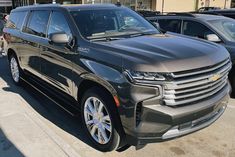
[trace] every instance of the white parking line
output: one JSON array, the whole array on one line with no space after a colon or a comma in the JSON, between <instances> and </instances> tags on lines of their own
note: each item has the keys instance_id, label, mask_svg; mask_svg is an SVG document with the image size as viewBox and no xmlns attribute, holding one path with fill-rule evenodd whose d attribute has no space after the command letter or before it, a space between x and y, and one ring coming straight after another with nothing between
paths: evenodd
<instances>
[{"instance_id":1,"label":"white parking line","mask_svg":"<svg viewBox=\"0 0 235 157\"><path fill-rule=\"evenodd\" d=\"M235 106L229 105L226 107L235 109Z\"/></svg>"}]
</instances>

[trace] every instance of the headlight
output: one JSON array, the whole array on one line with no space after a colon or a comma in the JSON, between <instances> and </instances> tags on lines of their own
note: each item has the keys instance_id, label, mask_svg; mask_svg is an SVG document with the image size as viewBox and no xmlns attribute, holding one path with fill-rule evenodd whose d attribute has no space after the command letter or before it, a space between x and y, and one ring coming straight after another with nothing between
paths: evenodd
<instances>
[{"instance_id":1,"label":"headlight","mask_svg":"<svg viewBox=\"0 0 235 157\"><path fill-rule=\"evenodd\" d=\"M162 81L166 80L164 76L162 74L153 72L143 72L128 70L125 71L125 72L128 76L132 82L136 82L149 81Z\"/></svg>"}]
</instances>

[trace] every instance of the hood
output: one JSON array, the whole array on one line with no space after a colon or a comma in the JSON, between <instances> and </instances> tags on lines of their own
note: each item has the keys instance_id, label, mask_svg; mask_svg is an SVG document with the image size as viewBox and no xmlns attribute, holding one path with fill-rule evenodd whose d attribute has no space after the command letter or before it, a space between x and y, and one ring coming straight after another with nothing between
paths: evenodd
<instances>
[{"instance_id":1,"label":"hood","mask_svg":"<svg viewBox=\"0 0 235 157\"><path fill-rule=\"evenodd\" d=\"M226 49L220 45L209 42L202 40L193 39L182 37L175 36L171 35L150 35L148 36L143 36L114 41L101 43L100 44L107 46L113 49L112 51L118 53L123 59L123 68L128 69L139 71L154 72L173 72L182 71L204 67L213 65L224 60L229 57L229 55Z\"/></svg>"}]
</instances>

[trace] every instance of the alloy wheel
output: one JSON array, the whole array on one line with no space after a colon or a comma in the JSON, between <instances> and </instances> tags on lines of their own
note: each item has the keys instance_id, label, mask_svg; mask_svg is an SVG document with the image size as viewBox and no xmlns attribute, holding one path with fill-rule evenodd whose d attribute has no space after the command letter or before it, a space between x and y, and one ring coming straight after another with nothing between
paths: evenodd
<instances>
[{"instance_id":1,"label":"alloy wheel","mask_svg":"<svg viewBox=\"0 0 235 157\"><path fill-rule=\"evenodd\" d=\"M105 106L98 98L94 97L90 97L85 101L84 108L84 119L88 130L93 139L98 143L103 145L108 143L110 141L112 134L112 123L107 109Z\"/></svg>"},{"instance_id":2,"label":"alloy wheel","mask_svg":"<svg viewBox=\"0 0 235 157\"><path fill-rule=\"evenodd\" d=\"M10 61L10 65L11 73L13 80L18 83L20 78L19 69L17 61L15 58L16 57L12 57Z\"/></svg>"}]
</instances>

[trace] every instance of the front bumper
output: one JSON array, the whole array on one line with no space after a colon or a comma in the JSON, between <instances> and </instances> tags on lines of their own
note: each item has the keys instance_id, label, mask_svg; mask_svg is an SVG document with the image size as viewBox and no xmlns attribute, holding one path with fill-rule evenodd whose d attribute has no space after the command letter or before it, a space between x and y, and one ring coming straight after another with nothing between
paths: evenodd
<instances>
[{"instance_id":1,"label":"front bumper","mask_svg":"<svg viewBox=\"0 0 235 157\"><path fill-rule=\"evenodd\" d=\"M194 132L204 128L210 125L218 119L224 112L228 103L229 95L231 88L228 82L224 90L214 95L209 99L190 105L178 107L171 107L158 104L156 105L144 105L144 101L143 103L141 113L141 122L137 125L135 129L131 129L125 128L125 131L127 135L127 143L133 145L144 145L148 143L160 142L172 139L186 135Z\"/></svg>"}]
</instances>

